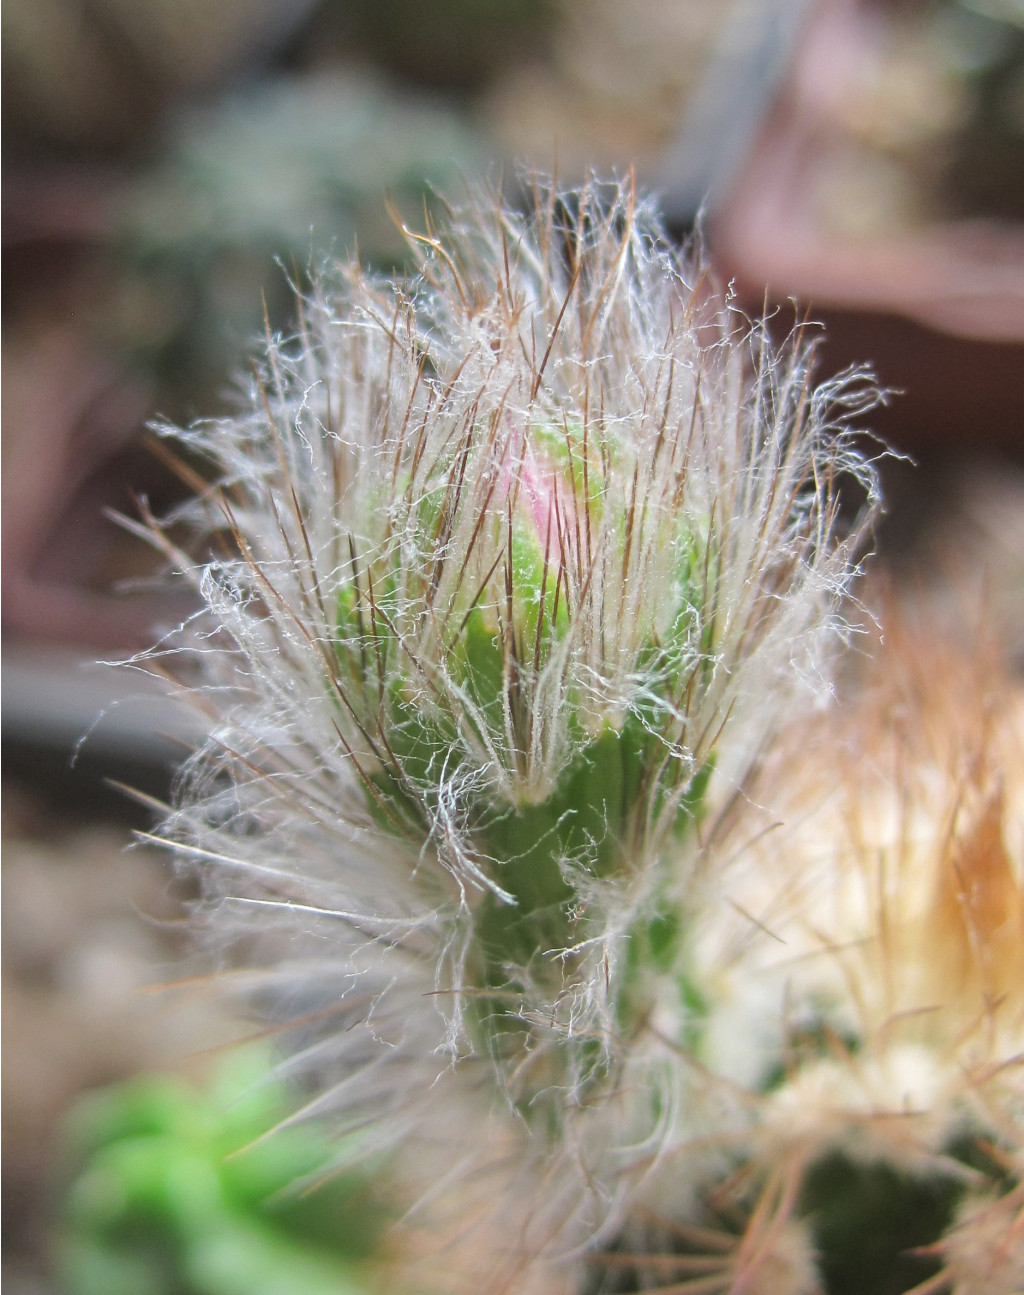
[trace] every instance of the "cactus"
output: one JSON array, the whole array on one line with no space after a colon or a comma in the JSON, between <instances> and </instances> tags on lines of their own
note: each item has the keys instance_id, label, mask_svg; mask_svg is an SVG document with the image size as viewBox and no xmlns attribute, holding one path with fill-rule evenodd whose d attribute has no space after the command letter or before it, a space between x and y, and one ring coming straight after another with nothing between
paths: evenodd
<instances>
[{"instance_id":1,"label":"cactus","mask_svg":"<svg viewBox=\"0 0 1024 1295\"><path fill-rule=\"evenodd\" d=\"M201 919L216 949L246 951L249 969L226 978L260 1000L282 1035L280 1069L308 1085L302 1113L399 1159L427 1215L480 1236L491 1289L529 1288L542 1271L589 1290L840 1291L852 1234L907 1213L910 1246L937 1243L951 1273L983 1229L998 1230L1017 1182L1012 1135L961 1155L959 1105L921 1152L917 1125L879 1100L927 1048L943 1050L972 1021L978 995L934 1040L924 1019L893 1026L891 911L870 909L881 856L859 840L853 789L844 826L751 835L758 804L801 817L779 750L800 770L806 753L778 739L830 693L830 663L851 629L844 617L862 536L877 500L875 475L850 430L879 394L859 371L816 386L804 330L779 349L712 287L697 258L673 251L633 186L590 183L571 194L536 184L525 216L479 193L442 225L408 237L419 268L407 281L376 279L355 265L327 266L293 337L272 337L236 417L165 432L207 467L211 483L182 514L210 544L205 561L188 557L153 518L145 523L205 601L196 618L136 664L174 666L215 717L211 741L191 762L159 837L205 881ZM793 927L806 977L766 957ZM977 1063L1008 1062L982 1095L1019 1091L1003 1045ZM869 922L849 937L814 923L827 907ZM983 981L990 964L974 951L977 922L957 947ZM955 927L966 890L932 898Z\"/></svg>"}]
</instances>

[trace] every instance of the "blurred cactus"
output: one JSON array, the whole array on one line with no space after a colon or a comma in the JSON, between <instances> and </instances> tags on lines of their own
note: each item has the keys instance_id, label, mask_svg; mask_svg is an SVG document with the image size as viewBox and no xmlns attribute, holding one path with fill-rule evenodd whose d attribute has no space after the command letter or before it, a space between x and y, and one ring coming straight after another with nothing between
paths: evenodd
<instances>
[{"instance_id":1,"label":"blurred cactus","mask_svg":"<svg viewBox=\"0 0 1024 1295\"><path fill-rule=\"evenodd\" d=\"M119 193L113 234L117 273L101 326L118 346L158 373L164 385L164 408L179 406L185 395L216 399L227 374L237 369L268 316L275 327L289 319L295 286L304 284L326 256L358 250L368 263L387 269L406 264L406 246L387 207L419 220L437 187L452 187L479 172L484 158L479 138L455 110L403 93L366 73L341 72L270 82L178 118L160 153Z\"/></svg>"}]
</instances>

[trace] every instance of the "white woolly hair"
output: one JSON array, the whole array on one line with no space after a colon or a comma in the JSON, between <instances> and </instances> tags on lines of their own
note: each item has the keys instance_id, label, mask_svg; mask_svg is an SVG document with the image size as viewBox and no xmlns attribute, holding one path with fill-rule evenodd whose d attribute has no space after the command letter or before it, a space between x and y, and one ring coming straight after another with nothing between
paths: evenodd
<instances>
[{"instance_id":1,"label":"white woolly hair","mask_svg":"<svg viewBox=\"0 0 1024 1295\"><path fill-rule=\"evenodd\" d=\"M185 769L176 804L158 835L203 877L205 928L237 983L288 1029L286 1066L315 1085L307 1111L327 1111L372 1152L461 1129L462 1147L443 1154L470 1167L489 1154L468 1111L507 1108L520 1157L534 1165L551 1232L572 1243L607 1220L632 1179L706 1115L709 1101L686 1062L677 969L627 969L631 933L661 905L684 915L697 858L714 867L714 833L675 830L699 774L710 777L709 806L734 794L771 735L805 701L827 693L829 654L848 629L838 613L875 498L875 473L857 451L849 425L878 399L862 372L812 384L812 347L800 328L779 350L714 289L698 261L674 251L632 186L592 183L571 194L538 183L525 216L485 193L410 240L419 268L409 280L378 280L355 264L326 266L291 338L270 337L244 406L231 418L163 432L208 466L211 483L182 514L205 530L216 556L195 562L155 533L202 596L203 611L145 658L177 673L214 718L213 736ZM588 844L557 857L565 940L538 947L507 973L514 1051L483 1044L470 1007L485 993L474 942L481 905L514 906L505 861L488 852L486 824L550 801L590 745L632 721L647 744L645 776L616 843L618 864L602 873ZM479 630L499 654L494 698L473 687L471 633ZM631 975L648 1007L623 1026L623 985ZM861 513L841 534L839 483L850 482ZM541 1130L527 1112L542 1099L557 1116ZM240 940L250 965L226 955Z\"/></svg>"},{"instance_id":2,"label":"white woolly hair","mask_svg":"<svg viewBox=\"0 0 1024 1295\"><path fill-rule=\"evenodd\" d=\"M776 1078L751 1122L752 1158L763 1176L787 1163L807 1167L837 1152L860 1165L880 1165L920 1181L955 1183L965 1192L956 1223L932 1251L949 1262L920 1292L1002 1290L1019 1277L1024 1251L1024 1084L1024 695L980 630L970 636L970 654L958 650L931 625L917 626L888 609L885 634L856 693L825 720L806 721L778 740L750 795L770 808L775 829L759 836L754 814L735 824L749 846L717 884L718 905L703 905L691 945L709 1001L701 1060L720 1075L752 1089L767 1089L765 1061L775 1055Z\"/></svg>"}]
</instances>

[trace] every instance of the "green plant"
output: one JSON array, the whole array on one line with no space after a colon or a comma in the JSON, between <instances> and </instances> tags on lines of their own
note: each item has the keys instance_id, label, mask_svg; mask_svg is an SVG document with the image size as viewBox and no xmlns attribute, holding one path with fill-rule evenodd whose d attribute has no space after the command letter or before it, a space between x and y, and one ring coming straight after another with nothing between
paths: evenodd
<instances>
[{"instance_id":1,"label":"green plant","mask_svg":"<svg viewBox=\"0 0 1024 1295\"><path fill-rule=\"evenodd\" d=\"M997 981L1008 1007L903 973L929 919L944 919L969 970L987 976L1020 908L1020 859L1007 859L999 884L968 867L969 835L950 829L934 846L946 891L918 913L906 832L876 839L865 825L873 799L838 757L834 729L806 715L829 695L829 660L850 629L842 614L876 487L850 426L878 397L862 373L814 386L804 333L780 350L711 289L699 265L674 252L629 184L563 193L537 184L526 216L485 194L409 240L419 268L405 281L335 266L306 302L294 337L273 338L237 416L170 434L209 467L212 483L182 515L217 546L199 564L150 530L204 597L205 611L163 647L217 716L213 738L192 763L159 838L204 876L208 930L222 950L237 941L251 960L245 980L279 1021L296 1020L289 1064L315 1086L304 1115L328 1120L384 1155L401 1146L405 1176L433 1230L483 1266L446 1265L446 1288L526 1288L543 1273L598 1273L596 1290L850 1291L851 1235L884 1219L899 1235L870 1252L899 1289L919 1271L965 1295L960 1243L1017 1207L1020 1104L1013 1057L1021 1019L1007 979ZM1000 1181L954 1150L955 1137L996 1132ZM898 742L881 790L920 822ZM1009 1030L983 1055L954 1046L972 1021ZM1010 913L955 924L982 884ZM824 771L828 815L809 815L807 784ZM848 487L864 511L844 529L840 501ZM997 1105L986 1124L967 1094ZM902 1248L937 1245L923 1265ZM997 1280L1015 1280L1011 1251Z\"/></svg>"},{"instance_id":2,"label":"green plant","mask_svg":"<svg viewBox=\"0 0 1024 1295\"><path fill-rule=\"evenodd\" d=\"M364 1170L333 1169L323 1143L311 1130L286 1127L289 1106L283 1090L270 1078L265 1058L236 1055L206 1092L169 1077L142 1077L82 1098L69 1125L69 1153L79 1167L67 1194L58 1260L60 1288L67 1295L361 1295L366 1291L365 1262L375 1251L385 1220Z\"/></svg>"}]
</instances>

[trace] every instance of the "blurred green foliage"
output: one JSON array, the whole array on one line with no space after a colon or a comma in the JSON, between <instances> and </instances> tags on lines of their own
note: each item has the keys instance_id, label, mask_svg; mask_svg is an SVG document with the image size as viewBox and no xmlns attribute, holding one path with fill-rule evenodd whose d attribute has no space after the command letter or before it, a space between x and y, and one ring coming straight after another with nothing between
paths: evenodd
<instances>
[{"instance_id":1,"label":"blurred green foliage","mask_svg":"<svg viewBox=\"0 0 1024 1295\"><path fill-rule=\"evenodd\" d=\"M72 1156L80 1168L68 1191L58 1252L59 1288L63 1295L360 1295L369 1290L361 1270L379 1246L385 1217L364 1170L329 1171L324 1136L305 1126L279 1127L289 1114L283 1091L268 1078L265 1059L239 1053L204 1092L166 1075L143 1077L88 1095L75 1107L68 1125Z\"/></svg>"}]
</instances>

